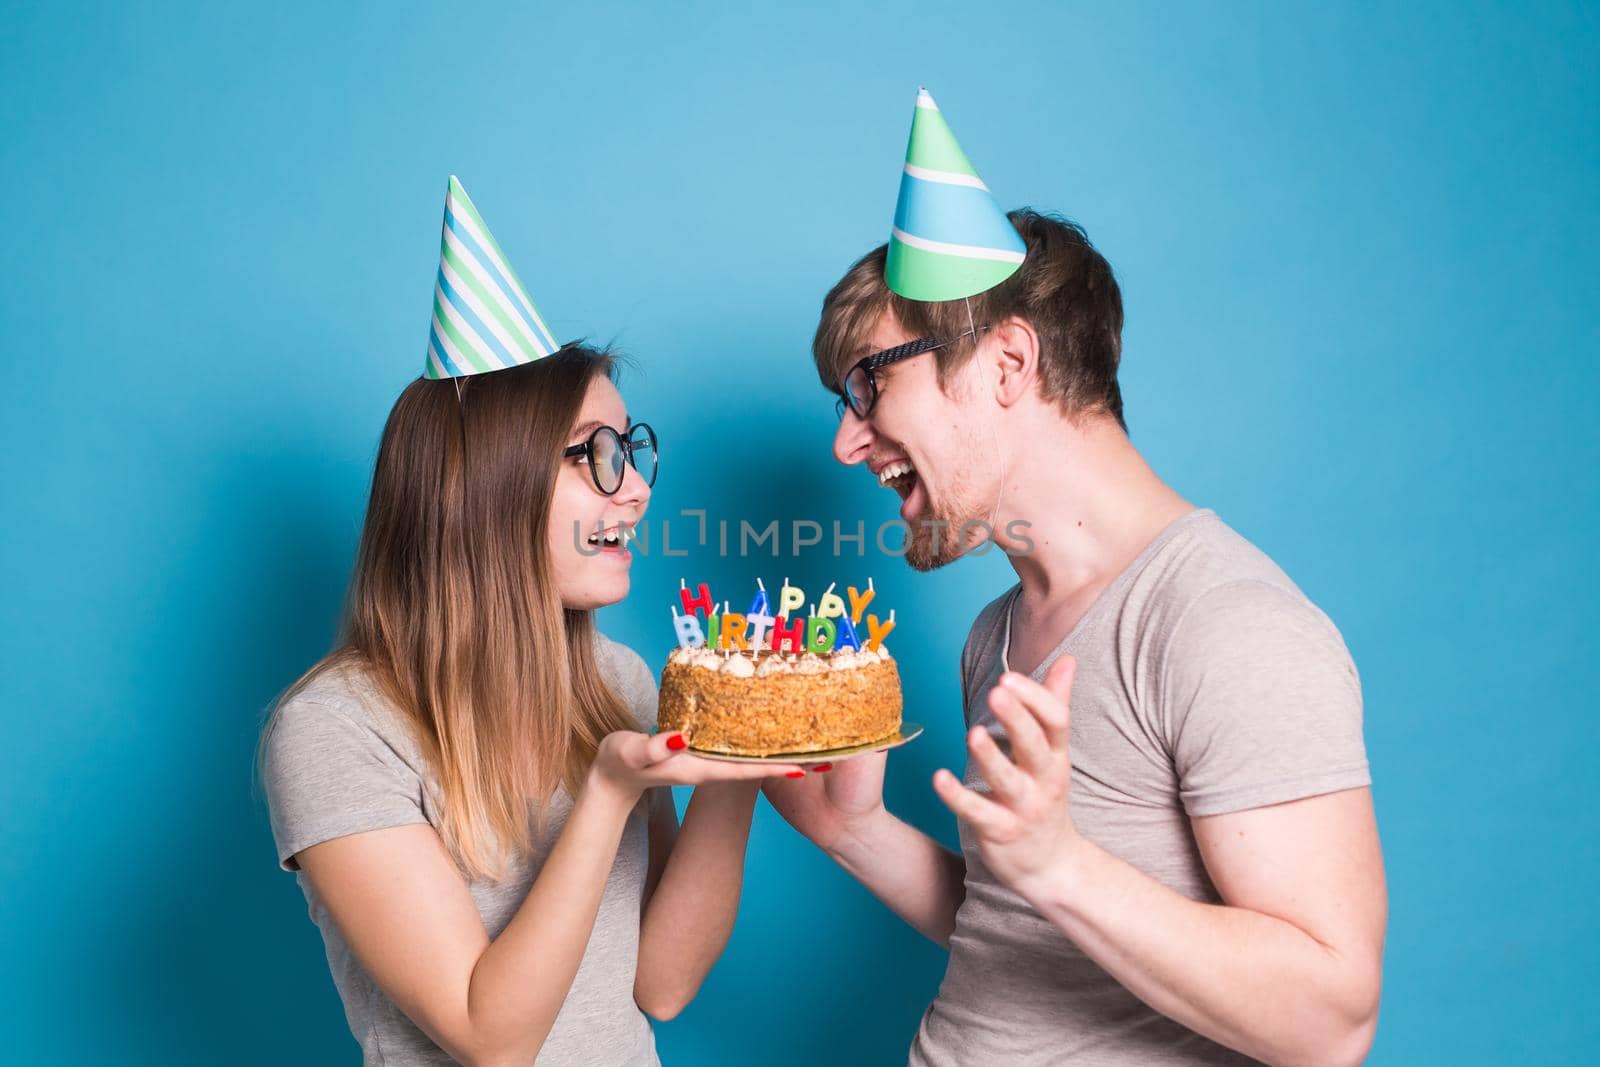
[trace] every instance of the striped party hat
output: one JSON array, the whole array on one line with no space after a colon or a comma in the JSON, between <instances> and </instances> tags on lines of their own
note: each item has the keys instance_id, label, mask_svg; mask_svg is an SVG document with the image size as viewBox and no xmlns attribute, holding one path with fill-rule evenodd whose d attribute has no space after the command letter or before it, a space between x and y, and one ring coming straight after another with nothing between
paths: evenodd
<instances>
[{"instance_id":1,"label":"striped party hat","mask_svg":"<svg viewBox=\"0 0 1600 1067\"><path fill-rule=\"evenodd\" d=\"M441 251L424 376L431 379L456 378L512 367L548 356L560 348L508 261L456 176L449 177L442 234Z\"/></svg>"},{"instance_id":2,"label":"striped party hat","mask_svg":"<svg viewBox=\"0 0 1600 1067\"><path fill-rule=\"evenodd\" d=\"M888 287L900 296L919 301L957 300L985 291L1018 271L1027 248L961 149L932 96L925 88L919 88L892 234L888 244L885 274Z\"/></svg>"}]
</instances>

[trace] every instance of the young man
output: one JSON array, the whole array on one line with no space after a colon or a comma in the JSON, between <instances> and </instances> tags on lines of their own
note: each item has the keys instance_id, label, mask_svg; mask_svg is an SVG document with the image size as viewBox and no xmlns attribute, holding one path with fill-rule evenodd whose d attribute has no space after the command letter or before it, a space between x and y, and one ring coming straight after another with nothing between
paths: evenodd
<instances>
[{"instance_id":1,"label":"young man","mask_svg":"<svg viewBox=\"0 0 1600 1067\"><path fill-rule=\"evenodd\" d=\"M960 662L970 761L963 780L940 770L932 787L957 816L962 850L955 855L883 808L884 754L844 762L830 774L766 787L777 810L912 925L951 950L948 971L910 1049L912 1065L1359 1064L1372 1043L1379 997L1387 898L1361 731L1361 697L1355 668L1335 627L1269 559L1208 511L1193 508L1151 470L1127 438L1117 378L1123 309L1113 271L1075 225L1029 211L1000 214L925 92L920 96L893 238L855 264L826 298L813 352L822 382L842 396L834 450L840 463L862 464L901 497L911 566L924 571L950 562L990 535L1009 555L1020 582L978 614Z\"/></svg>"}]
</instances>

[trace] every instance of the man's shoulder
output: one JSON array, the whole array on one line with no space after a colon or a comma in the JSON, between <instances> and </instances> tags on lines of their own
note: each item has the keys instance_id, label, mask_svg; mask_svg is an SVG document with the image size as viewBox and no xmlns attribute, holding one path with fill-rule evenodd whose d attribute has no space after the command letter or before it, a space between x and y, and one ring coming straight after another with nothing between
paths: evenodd
<instances>
[{"instance_id":1,"label":"man's shoulder","mask_svg":"<svg viewBox=\"0 0 1600 1067\"><path fill-rule=\"evenodd\" d=\"M1122 617L1126 634L1153 649L1152 662L1168 661L1176 646L1222 642L1225 646L1251 642L1263 634L1292 631L1314 634L1319 642L1346 655L1336 626L1267 554L1211 512L1203 512L1190 521L1149 562L1133 581Z\"/></svg>"},{"instance_id":2,"label":"man's shoulder","mask_svg":"<svg viewBox=\"0 0 1600 1067\"><path fill-rule=\"evenodd\" d=\"M1305 601L1305 595L1286 573L1263 551L1209 510L1195 514L1158 550L1132 582L1128 600L1141 614L1152 613L1167 618L1178 616L1219 590L1255 587L1287 599Z\"/></svg>"}]
</instances>

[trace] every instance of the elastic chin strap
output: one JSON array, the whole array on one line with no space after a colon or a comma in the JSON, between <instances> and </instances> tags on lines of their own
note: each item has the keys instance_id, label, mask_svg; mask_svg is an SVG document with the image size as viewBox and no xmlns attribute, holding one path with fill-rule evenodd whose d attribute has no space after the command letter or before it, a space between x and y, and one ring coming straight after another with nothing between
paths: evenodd
<instances>
[{"instance_id":1,"label":"elastic chin strap","mask_svg":"<svg viewBox=\"0 0 1600 1067\"><path fill-rule=\"evenodd\" d=\"M999 464L1000 475L995 500L987 521L993 539L997 535L997 519L1005 488L1006 470L1005 456L1000 448L995 418L992 411L988 419L993 452ZM982 378L985 391L989 390L986 371L981 360L977 358L978 335L970 304L970 298L964 298L964 304L969 323L969 334L973 340L975 352L974 357L978 363L979 373Z\"/></svg>"}]
</instances>

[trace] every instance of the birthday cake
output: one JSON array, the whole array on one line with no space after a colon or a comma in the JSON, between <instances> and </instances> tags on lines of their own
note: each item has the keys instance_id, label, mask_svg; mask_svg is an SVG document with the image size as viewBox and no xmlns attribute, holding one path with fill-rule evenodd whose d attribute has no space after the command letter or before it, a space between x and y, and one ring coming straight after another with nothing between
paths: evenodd
<instances>
[{"instance_id":1,"label":"birthday cake","mask_svg":"<svg viewBox=\"0 0 1600 1067\"><path fill-rule=\"evenodd\" d=\"M763 586L748 613L716 612L705 584L692 596L686 588L680 591L686 614L674 613L680 646L670 655L661 679L658 714L659 729L681 731L692 750L750 756L811 753L863 745L897 736L901 724L902 700L898 668L882 641L895 624L863 613L874 594L870 585L865 595L850 587L849 609L830 587L806 619L793 614L805 601L803 591L784 583L778 613L770 616ZM865 621L868 637L857 638L856 627Z\"/></svg>"}]
</instances>

